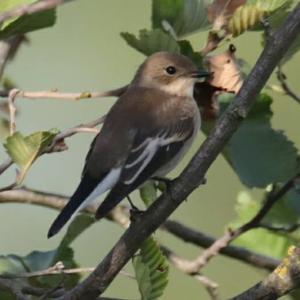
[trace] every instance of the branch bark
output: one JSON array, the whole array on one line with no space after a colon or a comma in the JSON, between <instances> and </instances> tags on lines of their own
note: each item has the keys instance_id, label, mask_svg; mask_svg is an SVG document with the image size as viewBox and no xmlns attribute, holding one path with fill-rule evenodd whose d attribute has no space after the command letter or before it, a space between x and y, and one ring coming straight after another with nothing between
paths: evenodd
<instances>
[{"instance_id":1,"label":"branch bark","mask_svg":"<svg viewBox=\"0 0 300 300\"><path fill-rule=\"evenodd\" d=\"M139 248L143 241L159 227L170 215L202 181L208 169L236 130L241 122L246 116L256 97L265 84L274 69L300 31L300 3L299 3L276 32L272 34L254 68L244 83L241 89L233 102L219 120L204 143L200 147L196 154L187 167L175 182L170 184L170 188L151 205L141 218L137 218L130 226L108 254L90 275L82 282L60 299L69 300L82 299L94 299L103 293L118 273Z\"/></svg>"},{"instance_id":2,"label":"branch bark","mask_svg":"<svg viewBox=\"0 0 300 300\"><path fill-rule=\"evenodd\" d=\"M282 296L289 293L300 285L300 249L293 246L288 250L288 255L277 268L262 281L246 291L239 295L235 297L231 298L231 300L250 300L254 299L259 300L272 300L277 299Z\"/></svg>"}]
</instances>

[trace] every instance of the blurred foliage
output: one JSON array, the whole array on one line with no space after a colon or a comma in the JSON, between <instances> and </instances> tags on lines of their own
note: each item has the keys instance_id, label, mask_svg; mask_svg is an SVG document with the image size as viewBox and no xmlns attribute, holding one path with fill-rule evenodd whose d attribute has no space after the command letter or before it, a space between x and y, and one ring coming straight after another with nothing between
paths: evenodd
<instances>
[{"instance_id":1,"label":"blurred foliage","mask_svg":"<svg viewBox=\"0 0 300 300\"><path fill-rule=\"evenodd\" d=\"M12 18L4 22L0 26L0 39L4 39L17 34L22 34L36 30L52 26L55 24L56 18L56 13L54 8L50 10L44 11L35 14ZM36 0L2 0L0 3L0 13L10 10L20 5L30 4L36 2Z\"/></svg>"},{"instance_id":2,"label":"blurred foliage","mask_svg":"<svg viewBox=\"0 0 300 300\"><path fill-rule=\"evenodd\" d=\"M120 33L128 45L147 56L158 51L167 51L184 54L192 59L199 68L205 66L214 72L214 79L199 87L205 101L197 101L201 109L203 120L202 131L207 134L223 112L227 109L242 83L242 71L238 63L244 59L234 57L235 48L231 46L227 52L210 58L206 55L219 46L220 41L224 44L249 30L263 31L262 21L267 19L272 27L280 26L296 1L288 0L152 0L152 28L140 30L138 36L127 32ZM272 115L271 106L274 99L263 91L258 97L248 116L223 151L223 155L245 187L255 187L264 190L267 198L270 186L278 188L300 171L298 150L285 133L272 127ZM77 267L71 244L77 237L94 223L94 218L83 213L74 219L57 249L43 252L35 251L24 257L12 254L0 257L0 273L18 274L48 269L61 260L66 268ZM151 237L145 241L133 262L137 283L143 300L152 300L161 297L168 281L169 266L156 241ZM19 167L18 183L21 183L30 167L57 134L57 130L35 132L28 136L18 132L6 138L4 145L10 157ZM280 258L286 253L288 246L299 242L299 230L289 232L281 231L274 231L258 228L240 236L235 243L261 253ZM282 226L289 227L300 223L300 193L299 184L297 184L278 201L263 220L268 226ZM0 40L55 25L56 13L53 9L43 12L9 19L0 25ZM241 191L238 197L236 208L237 216L230 226L239 226L250 220L261 209L264 199L254 199L245 191ZM150 181L140 188L141 198L148 208L156 198L159 190L155 182ZM35 277L28 280L32 285L46 287L56 287L61 282L63 274ZM200 30L207 31L207 43L201 51L193 48L187 37ZM8 135L7 107L4 101L0 103L0 137ZM5 0L0 2L0 14L22 4L31 4L36 0ZM299 36L280 63L285 64L300 48ZM79 282L79 275L68 275L66 281L68 286L73 286ZM208 108L210 118L205 118L207 114ZM5 299L10 299L6 293Z\"/></svg>"}]
</instances>

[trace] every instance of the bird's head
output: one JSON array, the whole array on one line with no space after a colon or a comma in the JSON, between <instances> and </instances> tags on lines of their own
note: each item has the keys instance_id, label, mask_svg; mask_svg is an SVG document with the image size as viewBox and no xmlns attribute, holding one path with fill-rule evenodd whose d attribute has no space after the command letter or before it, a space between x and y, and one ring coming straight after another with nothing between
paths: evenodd
<instances>
[{"instance_id":1,"label":"bird's head","mask_svg":"<svg viewBox=\"0 0 300 300\"><path fill-rule=\"evenodd\" d=\"M210 74L204 70L199 70L191 60L183 55L166 52L157 52L147 58L145 62L139 68L133 81L133 84L140 86L159 89L171 94L182 96L193 96L193 91L194 83L202 78L208 77Z\"/></svg>"}]
</instances>

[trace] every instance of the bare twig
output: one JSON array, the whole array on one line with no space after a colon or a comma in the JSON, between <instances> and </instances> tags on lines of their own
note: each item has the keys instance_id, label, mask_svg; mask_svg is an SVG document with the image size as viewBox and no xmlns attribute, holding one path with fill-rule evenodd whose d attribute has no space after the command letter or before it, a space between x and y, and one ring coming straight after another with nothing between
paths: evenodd
<instances>
[{"instance_id":1,"label":"bare twig","mask_svg":"<svg viewBox=\"0 0 300 300\"><path fill-rule=\"evenodd\" d=\"M204 285L212 300L217 300L219 299L218 290L218 284L214 282L213 281L202 274L198 273L190 273L189 271L190 261L175 254L175 252L164 246L161 246L161 249L170 262L179 270L184 273L192 277Z\"/></svg>"},{"instance_id":2,"label":"bare twig","mask_svg":"<svg viewBox=\"0 0 300 300\"><path fill-rule=\"evenodd\" d=\"M231 298L231 300L249 300L253 299L270 300L277 299L286 294L299 287L300 283L300 249L292 246L288 251L288 255L276 269L262 281L243 293L235 297Z\"/></svg>"},{"instance_id":3,"label":"bare twig","mask_svg":"<svg viewBox=\"0 0 300 300\"><path fill-rule=\"evenodd\" d=\"M297 102L300 103L300 96L298 95L294 92L292 90L288 84L286 75L282 72L282 69L280 65L279 65L277 69L277 78L280 83L282 88L286 95L290 96L293 99Z\"/></svg>"},{"instance_id":4,"label":"bare twig","mask_svg":"<svg viewBox=\"0 0 300 300\"><path fill-rule=\"evenodd\" d=\"M25 98L34 100L35 99L46 99L69 100L75 100L95 98L108 97L115 96L113 97L118 97L124 93L127 89L129 85L125 85L125 86L115 89L107 91L101 92L88 92L70 93L60 92L56 90L46 91L34 91L32 92L19 90L18 94L18 98ZM1 97L8 97L9 93L9 91L7 94L3 93L2 92Z\"/></svg>"},{"instance_id":5,"label":"bare twig","mask_svg":"<svg viewBox=\"0 0 300 300\"><path fill-rule=\"evenodd\" d=\"M16 129L16 123L15 114L16 114L15 99L19 91L18 89L14 89L9 92L8 101L9 114L10 130L10 135L12 135L15 133Z\"/></svg>"},{"instance_id":6,"label":"bare twig","mask_svg":"<svg viewBox=\"0 0 300 300\"><path fill-rule=\"evenodd\" d=\"M2 274L1 273L0 278L30 278L35 277L46 276L62 274L67 274L67 275L83 273L88 273L93 272L95 268L93 267L86 267L74 268L66 269L62 262L59 261L53 266L43 270L32 272L20 273L14 274L8 273ZM134 279L135 279L135 276L123 270L119 273L129 278Z\"/></svg>"},{"instance_id":7,"label":"bare twig","mask_svg":"<svg viewBox=\"0 0 300 300\"><path fill-rule=\"evenodd\" d=\"M10 131L14 133L15 127L15 107L14 102L17 97L22 98L39 99L43 98L62 99L76 100L86 98L93 98L98 97L113 96L117 97L123 94L127 89L128 85L124 86L116 89L103 92L93 92L71 93L60 93L56 91L28 92L14 89L8 92L7 95L1 95L8 98L10 117ZM43 153L48 153L67 150L67 147L61 143L63 139L71 136L79 132L98 132L94 127L104 122L105 116L103 116L93 121L85 124L78 125L69 129L64 130L55 137L52 143ZM10 167L13 163L10 158L0 165L0 175ZM16 185L12 184L1 190L6 190L11 188Z\"/></svg>"},{"instance_id":8,"label":"bare twig","mask_svg":"<svg viewBox=\"0 0 300 300\"><path fill-rule=\"evenodd\" d=\"M23 188L24 189L17 189L0 193L0 203L19 203L37 205L49 208L60 210L64 207L68 197L56 194L37 191ZM238 260L256 267L268 270L273 270L279 264L278 260L253 252L241 247L233 246L228 246L220 250L221 254ZM204 248L207 248L217 240L203 233L192 229L176 221L166 221L162 227L163 230L167 230L172 234L179 238ZM126 229L129 224L128 215L124 213L124 209L121 207L117 207L108 215L108 219L115 222ZM85 211L92 214L96 212L97 207L91 205L86 207Z\"/></svg>"}]
</instances>

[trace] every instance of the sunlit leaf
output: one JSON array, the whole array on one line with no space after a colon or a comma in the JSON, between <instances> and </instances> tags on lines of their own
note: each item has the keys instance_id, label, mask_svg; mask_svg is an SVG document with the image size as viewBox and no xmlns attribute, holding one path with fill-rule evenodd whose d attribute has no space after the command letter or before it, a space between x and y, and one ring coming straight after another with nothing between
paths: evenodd
<instances>
[{"instance_id":1,"label":"sunlit leaf","mask_svg":"<svg viewBox=\"0 0 300 300\"><path fill-rule=\"evenodd\" d=\"M152 22L153 28L160 28L168 31L168 25L170 26L170 30L175 32L175 36L180 37L187 34L191 33L197 30L206 28L208 24L206 8L210 0L152 0Z\"/></svg>"},{"instance_id":2,"label":"sunlit leaf","mask_svg":"<svg viewBox=\"0 0 300 300\"><path fill-rule=\"evenodd\" d=\"M157 191L155 185L156 184L152 181L147 181L140 189L140 194L141 198L147 207L148 207L156 200L157 196Z\"/></svg>"},{"instance_id":3,"label":"sunlit leaf","mask_svg":"<svg viewBox=\"0 0 300 300\"><path fill-rule=\"evenodd\" d=\"M168 282L168 276L169 268L165 258L156 242L155 242L153 238L148 238L143 244L138 255L133 258L133 264L140 292L143 300L153 300L157 299L161 297Z\"/></svg>"},{"instance_id":4,"label":"sunlit leaf","mask_svg":"<svg viewBox=\"0 0 300 300\"><path fill-rule=\"evenodd\" d=\"M56 12L54 8L49 10L43 11L38 13L17 17L12 18L4 22L0 27L0 40L16 34L22 34L43 28L49 27L54 25L56 20ZM18 6L23 5L30 4L36 2L35 0L2 0L0 3L0 13L3 12L8 11Z\"/></svg>"},{"instance_id":5,"label":"sunlit leaf","mask_svg":"<svg viewBox=\"0 0 300 300\"><path fill-rule=\"evenodd\" d=\"M166 33L159 29L156 29L151 31L145 30L141 30L138 38L134 35L130 33L121 33L121 35L126 41L130 46L144 54L148 56L158 51L167 51L175 53L180 53L180 48L175 39L170 35Z\"/></svg>"},{"instance_id":6,"label":"sunlit leaf","mask_svg":"<svg viewBox=\"0 0 300 300\"><path fill-rule=\"evenodd\" d=\"M36 132L30 135L25 137L19 132L17 132L11 136L8 137L4 145L8 154L14 162L18 165L20 169L20 173L18 177L18 184L21 183L29 169L35 160L42 152L52 141L59 131L55 129L48 131L42 131Z\"/></svg>"},{"instance_id":7,"label":"sunlit leaf","mask_svg":"<svg viewBox=\"0 0 300 300\"><path fill-rule=\"evenodd\" d=\"M242 246L254 251L270 256L277 258L281 258L285 255L287 250L289 246L293 245L296 241L292 237L287 235L283 235L279 233L269 231L265 229L254 229L247 232L240 236L234 243L237 245ZM248 193L243 192L239 194L237 203L236 208L238 216L236 220L229 225L233 228L235 228L242 225L248 221L257 213L261 206L258 201L254 201Z\"/></svg>"}]
</instances>

